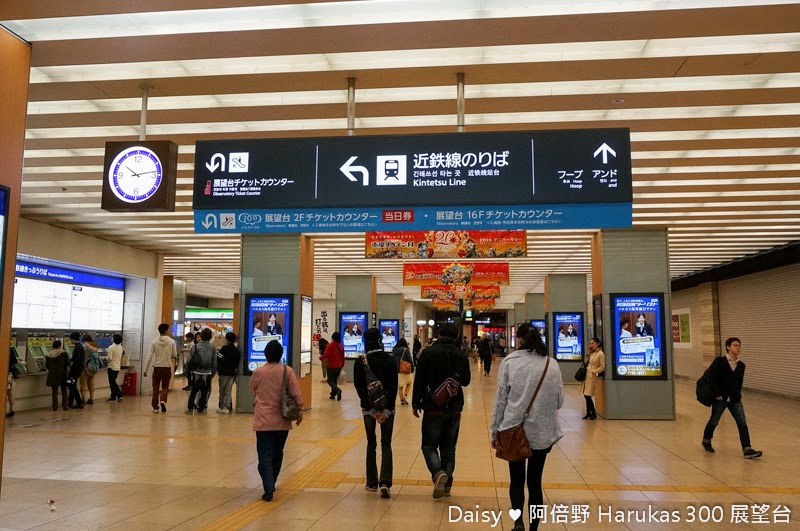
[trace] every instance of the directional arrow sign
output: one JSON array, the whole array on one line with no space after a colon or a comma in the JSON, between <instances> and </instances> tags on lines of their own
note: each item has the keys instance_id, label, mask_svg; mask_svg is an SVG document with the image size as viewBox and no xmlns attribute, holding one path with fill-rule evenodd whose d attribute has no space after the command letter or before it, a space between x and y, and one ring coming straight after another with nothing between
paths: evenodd
<instances>
[{"instance_id":1,"label":"directional arrow sign","mask_svg":"<svg viewBox=\"0 0 800 531\"><path fill-rule=\"evenodd\" d=\"M204 227L205 229L209 229L212 225L216 230L217 226L217 219L215 215L216 214L209 213L201 223Z\"/></svg>"},{"instance_id":2,"label":"directional arrow sign","mask_svg":"<svg viewBox=\"0 0 800 531\"><path fill-rule=\"evenodd\" d=\"M594 152L593 158L599 156L597 155L602 153L602 160L603 164L608 164L608 154L610 154L614 157L616 157L616 153L608 144L604 143Z\"/></svg>"},{"instance_id":3,"label":"directional arrow sign","mask_svg":"<svg viewBox=\"0 0 800 531\"><path fill-rule=\"evenodd\" d=\"M217 169L221 167L221 171L225 171L225 157L220 153L215 153L211 158L210 163L206 163L206 166L211 173L214 173ZM215 161L219 158L220 164Z\"/></svg>"},{"instance_id":4,"label":"directional arrow sign","mask_svg":"<svg viewBox=\"0 0 800 531\"><path fill-rule=\"evenodd\" d=\"M340 171L352 182L357 182L357 178L353 174L353 172L360 172L363 177L363 186L368 186L369 180L369 173L366 167L360 166L350 165L359 157L355 156L351 156L345 164L340 167Z\"/></svg>"}]
</instances>

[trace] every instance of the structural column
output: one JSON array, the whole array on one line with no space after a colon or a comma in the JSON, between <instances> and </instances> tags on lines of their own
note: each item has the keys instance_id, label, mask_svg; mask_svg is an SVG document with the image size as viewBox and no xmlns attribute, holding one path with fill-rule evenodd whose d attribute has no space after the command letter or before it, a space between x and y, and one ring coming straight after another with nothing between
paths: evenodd
<instances>
[{"instance_id":1,"label":"structural column","mask_svg":"<svg viewBox=\"0 0 800 531\"><path fill-rule=\"evenodd\" d=\"M241 321L247 314L245 306L248 294L271 295L293 295L293 302L291 330L284 330L284 334L291 334L290 349L291 367L298 376L306 407L310 407L312 400L312 377L310 372L301 376L300 348L301 344L301 295L313 297L314 256L312 239L300 234L277 234L275 235L242 235L241 284L238 313ZM240 412L253 412L253 397L249 387L249 375L241 374L237 380L237 394L236 409ZM248 323L240 323L238 329L242 332L240 346L243 356L242 367L246 369L248 345L243 343L247 338Z\"/></svg>"},{"instance_id":2,"label":"structural column","mask_svg":"<svg viewBox=\"0 0 800 531\"><path fill-rule=\"evenodd\" d=\"M558 274L545 277L544 309L548 316L547 324L548 330L548 343L549 351L557 358L564 384L575 384L574 375L581 363L588 341L586 337L587 281L585 274ZM570 336L569 323L577 336L577 347L572 348L566 353L559 353L559 324L555 321L557 313L570 314L581 314L583 318L580 324L575 319L563 322L566 334ZM536 294L528 294L529 300L528 308L535 308L532 303ZM565 338L563 344L573 341ZM566 347L562 346L562 350L566 351Z\"/></svg>"},{"instance_id":3,"label":"structural column","mask_svg":"<svg viewBox=\"0 0 800 531\"><path fill-rule=\"evenodd\" d=\"M602 324L606 358L605 380L600 382L602 396L598 395L596 407L599 414L609 419L675 419L675 404L671 332L670 281L668 261L668 242L666 229L609 229L596 233L592 242L592 285L593 297L601 297ZM625 295L663 295L663 306L659 322L652 325L658 327L655 332L663 335L666 349L663 358L664 379L643 377L639 379L630 379L614 373L614 357L620 346L616 344L615 336L621 323L613 322L612 294Z\"/></svg>"},{"instance_id":4,"label":"structural column","mask_svg":"<svg viewBox=\"0 0 800 531\"><path fill-rule=\"evenodd\" d=\"M535 319L544 320L545 314L545 295L542 293L528 293L526 296L526 300L524 317L521 321L528 321Z\"/></svg>"},{"instance_id":5,"label":"structural column","mask_svg":"<svg viewBox=\"0 0 800 531\"><path fill-rule=\"evenodd\" d=\"M335 328L341 334L343 342L345 338L345 331L339 329L341 313L367 313L367 328L378 325L373 322L373 318L377 319L377 285L375 277L371 275L347 275L336 277L336 317ZM352 381L354 358L345 360L345 370L348 381Z\"/></svg>"}]
</instances>

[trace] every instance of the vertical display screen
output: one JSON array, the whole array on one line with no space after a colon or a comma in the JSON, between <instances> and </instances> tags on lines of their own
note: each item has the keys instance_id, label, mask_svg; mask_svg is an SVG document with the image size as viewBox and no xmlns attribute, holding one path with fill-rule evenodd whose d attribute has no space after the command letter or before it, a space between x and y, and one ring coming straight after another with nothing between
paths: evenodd
<instances>
[{"instance_id":1,"label":"vertical display screen","mask_svg":"<svg viewBox=\"0 0 800 531\"><path fill-rule=\"evenodd\" d=\"M300 353L301 363L311 363L312 332L312 298L307 296L301 296L301 312L300 345Z\"/></svg>"},{"instance_id":2,"label":"vertical display screen","mask_svg":"<svg viewBox=\"0 0 800 531\"><path fill-rule=\"evenodd\" d=\"M555 332L555 346L554 350L556 359L567 361L582 361L584 349L583 324L584 313L553 313Z\"/></svg>"},{"instance_id":3,"label":"vertical display screen","mask_svg":"<svg viewBox=\"0 0 800 531\"><path fill-rule=\"evenodd\" d=\"M545 320L532 319L534 320L530 320L530 325L534 327L539 334L542 340L545 345L547 344L547 326Z\"/></svg>"},{"instance_id":4,"label":"vertical display screen","mask_svg":"<svg viewBox=\"0 0 800 531\"><path fill-rule=\"evenodd\" d=\"M281 363L291 365L291 338L292 296L271 296L249 295L246 302L247 354L248 369L252 371L266 363L265 348L270 341L276 340L283 346L283 353Z\"/></svg>"},{"instance_id":5,"label":"vertical display screen","mask_svg":"<svg viewBox=\"0 0 800 531\"><path fill-rule=\"evenodd\" d=\"M364 353L364 348L363 333L367 326L367 312L349 312L347 313L341 313L339 317L340 324L339 328L346 358L356 358Z\"/></svg>"},{"instance_id":6,"label":"vertical display screen","mask_svg":"<svg viewBox=\"0 0 800 531\"><path fill-rule=\"evenodd\" d=\"M635 295L611 295L611 305L614 328L613 340L614 356L614 378L648 378L659 379L667 377L664 365L665 349L663 323L663 296L659 294L649 295L633 294Z\"/></svg>"},{"instance_id":7,"label":"vertical display screen","mask_svg":"<svg viewBox=\"0 0 800 531\"><path fill-rule=\"evenodd\" d=\"M390 353L398 341L399 325L399 320L381 320L379 320L379 325L378 327L381 332L381 337L384 350Z\"/></svg>"},{"instance_id":8,"label":"vertical display screen","mask_svg":"<svg viewBox=\"0 0 800 531\"><path fill-rule=\"evenodd\" d=\"M602 295L598 295L593 298L593 332L595 336L603 342L604 342L604 336L602 316Z\"/></svg>"}]
</instances>

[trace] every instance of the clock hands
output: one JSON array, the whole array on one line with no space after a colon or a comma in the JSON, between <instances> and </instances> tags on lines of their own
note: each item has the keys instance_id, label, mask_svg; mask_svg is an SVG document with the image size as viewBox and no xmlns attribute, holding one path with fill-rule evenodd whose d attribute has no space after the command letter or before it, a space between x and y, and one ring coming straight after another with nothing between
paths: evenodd
<instances>
[{"instance_id":1,"label":"clock hands","mask_svg":"<svg viewBox=\"0 0 800 531\"><path fill-rule=\"evenodd\" d=\"M125 168L129 171L135 176L138 177L142 177L140 176L148 174L152 173L155 173L155 171L151 171L139 173L137 173L132 170L128 167L126 166Z\"/></svg>"}]
</instances>

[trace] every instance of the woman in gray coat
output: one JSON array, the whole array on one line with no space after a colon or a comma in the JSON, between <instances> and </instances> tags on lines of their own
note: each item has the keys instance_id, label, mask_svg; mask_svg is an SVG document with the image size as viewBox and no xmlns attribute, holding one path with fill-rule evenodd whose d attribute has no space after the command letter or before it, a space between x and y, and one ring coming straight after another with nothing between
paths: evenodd
<instances>
[{"instance_id":1,"label":"woman in gray coat","mask_svg":"<svg viewBox=\"0 0 800 531\"><path fill-rule=\"evenodd\" d=\"M494 447L498 431L506 430L524 421L524 431L533 454L527 461L509 462L510 485L509 492L512 508L522 510L521 516L515 522L514 531L525 531L524 520L528 518L530 508L524 508L526 475L529 494L529 506L543 506L543 497L541 481L546 458L552 447L563 436L557 418L557 410L561 408L564 400L561 373L555 360L551 359L538 394L533 403L528 418L523 417L545 369L548 356L548 351L537 330L528 323L523 323L516 331L521 348L507 355L500 367L491 429L492 443ZM531 530L538 529L539 519L531 519Z\"/></svg>"}]
</instances>

